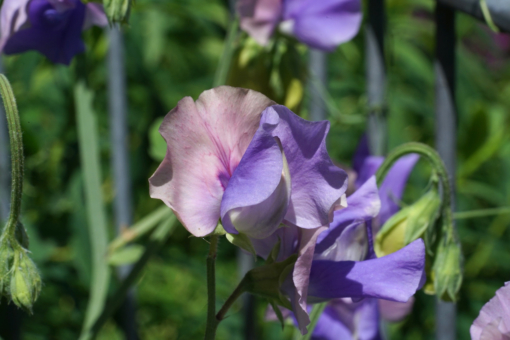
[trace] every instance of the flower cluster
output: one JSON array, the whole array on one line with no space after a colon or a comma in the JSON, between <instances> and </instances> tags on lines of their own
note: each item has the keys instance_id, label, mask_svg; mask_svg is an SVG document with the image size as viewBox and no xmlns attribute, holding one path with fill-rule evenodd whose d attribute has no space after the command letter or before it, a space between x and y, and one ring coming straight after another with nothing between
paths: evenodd
<instances>
[{"instance_id":1,"label":"flower cluster","mask_svg":"<svg viewBox=\"0 0 510 340\"><path fill-rule=\"evenodd\" d=\"M423 241L418 240L391 255L380 258L374 257L369 222L379 214L381 204L374 176L370 178L346 201L345 194L348 180L345 172L333 164L326 151L325 140L329 127L329 122L309 122L299 117L284 106L277 105L261 94L253 91L224 86L204 92L195 103L191 98L184 98L165 118L159 130L168 144L166 157L150 180L151 196L162 200L172 209L186 228L195 236L205 236L214 232L219 219L227 234L245 238L249 250L267 259L277 246L276 260L280 262L297 255L293 270L283 278L278 293L288 299L289 304L281 303L292 309L302 332L306 333L309 320L307 304L348 297L358 299L367 297L406 302L423 283L425 252Z\"/></svg>"}]
</instances>

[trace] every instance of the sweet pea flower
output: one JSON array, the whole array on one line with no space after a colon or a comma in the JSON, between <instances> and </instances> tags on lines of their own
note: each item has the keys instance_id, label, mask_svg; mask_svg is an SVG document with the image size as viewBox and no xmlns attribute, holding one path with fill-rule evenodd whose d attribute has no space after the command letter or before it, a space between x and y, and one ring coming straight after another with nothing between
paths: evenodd
<instances>
[{"instance_id":1,"label":"sweet pea flower","mask_svg":"<svg viewBox=\"0 0 510 340\"><path fill-rule=\"evenodd\" d=\"M243 234L254 239L268 238L283 224L301 229L306 234L330 223L330 215L338 205L347 185L346 175L344 171L334 166L326 150L325 139L329 129L329 122L309 122L299 117L283 106L277 105L262 94L251 90L222 86L202 93L195 103L189 96L182 99L174 109L167 114L159 130L168 146L165 158L149 181L151 197L160 199L171 208L188 231L196 237L206 236L214 231L220 219L224 229L231 234Z\"/></svg>"},{"instance_id":2,"label":"sweet pea flower","mask_svg":"<svg viewBox=\"0 0 510 340\"><path fill-rule=\"evenodd\" d=\"M272 237L281 241L280 257L283 259L297 252L301 255L295 265L293 273L285 282L282 289L291 301L296 321L303 335L307 332L306 327L309 323L307 304L334 300L330 310L341 302L337 299L348 298L356 300L367 298L383 299L399 302L407 302L422 285L424 281L425 247L421 239L415 241L395 253L377 259L371 242L372 238L370 222L379 212L381 204L375 178L371 177L353 194L347 198L347 207L334 212L334 219L328 228L322 228L312 237L305 235L295 228L284 228L277 231ZM362 314L367 313L378 320L377 311L370 307L378 302L368 299L366 304L352 305L345 307ZM253 242L255 248L260 255L265 256L274 240L261 240ZM307 256L303 256L303 249L308 249ZM330 312L324 318L332 317ZM345 328L345 323L338 326Z\"/></svg>"},{"instance_id":3,"label":"sweet pea flower","mask_svg":"<svg viewBox=\"0 0 510 340\"><path fill-rule=\"evenodd\" d=\"M36 50L44 55L53 62L68 65L74 56L85 51L85 45L81 38L81 32L93 25L104 26L108 24L102 5L95 3L84 4L79 0L4 0L0 13L0 25L1 31L0 50L9 55L20 53L30 50Z\"/></svg>"},{"instance_id":4,"label":"sweet pea flower","mask_svg":"<svg viewBox=\"0 0 510 340\"><path fill-rule=\"evenodd\" d=\"M380 328L380 319L393 322L402 320L411 310L415 299L411 297L407 302L400 302L371 298L360 301L353 301L349 299L340 299L331 301L319 319L311 339L318 340L354 339L375 340L381 339ZM357 261L374 258L372 232L374 228L377 232L378 227L400 209L396 202L401 199L409 175L418 159L418 155L409 155L396 162L383 182L378 192L380 200L380 210L376 212L367 201L363 202L367 205L364 210L373 212L364 216L358 215L349 216L351 223L357 223L357 230L352 237L354 242L345 241L346 235L337 239L322 255L330 258L332 251L342 251L334 256L339 259L351 259ZM353 165L355 172L350 180L355 182L354 187L360 190L367 181L372 181L375 173L385 158L371 156L368 147L366 136L364 136L359 144L354 156ZM350 205L345 212L337 212L340 214L348 212L359 193L356 191L353 195L348 197L347 201ZM362 220L366 223L367 230L365 231ZM315 248L320 251L322 247Z\"/></svg>"},{"instance_id":5,"label":"sweet pea flower","mask_svg":"<svg viewBox=\"0 0 510 340\"><path fill-rule=\"evenodd\" d=\"M509 311L510 307L510 282L506 282L504 286L497 290L495 295L481 310L479 315L475 320L470 328L470 332L472 340L510 340L510 315Z\"/></svg>"},{"instance_id":6,"label":"sweet pea flower","mask_svg":"<svg viewBox=\"0 0 510 340\"><path fill-rule=\"evenodd\" d=\"M240 16L240 27L262 45L267 44L275 29L279 26L282 31L295 36L298 40L311 47L326 51L333 51L338 45L351 39L357 34L362 20L361 5L360 0L239 0L237 10Z\"/></svg>"}]
</instances>

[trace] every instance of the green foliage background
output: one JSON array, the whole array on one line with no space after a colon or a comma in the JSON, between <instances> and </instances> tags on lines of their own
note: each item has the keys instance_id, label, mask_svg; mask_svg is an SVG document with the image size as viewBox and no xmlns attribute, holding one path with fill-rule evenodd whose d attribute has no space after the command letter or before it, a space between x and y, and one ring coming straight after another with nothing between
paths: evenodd
<instances>
[{"instance_id":1,"label":"green foliage background","mask_svg":"<svg viewBox=\"0 0 510 340\"><path fill-rule=\"evenodd\" d=\"M30 232L33 257L41 270L45 284L32 316L23 315L23 339L76 339L80 331L86 305L91 274L90 254L84 204L82 176L80 172L73 94L74 73L78 67L75 60L70 68L53 65L34 52L4 58L5 71L13 85L20 110L26 148L26 168L23 222ZM137 0L128 26L124 28L125 35L129 109L130 170L133 180L135 221L152 211L161 203L149 198L147 178L155 171L165 147L155 131L161 118L184 96L196 97L210 87L222 50L229 17L226 0ZM457 23L458 147L457 195L459 211L510 205L510 62L510 52L496 45L493 33L472 18L459 14ZM410 140L434 145L434 47L433 0L389 0L387 7L388 134L390 148ZM205 267L207 244L203 239L193 238L181 227L176 229L163 250L152 259L137 285L138 320L141 339L200 339L204 331L206 310ZM465 279L458 306L458 339L469 339L469 327L481 308L510 277L510 219L508 215L458 221L465 257ZM243 34L228 83L262 90L280 103L294 103L296 112L306 117L308 100L306 48L291 39L279 36L276 43L265 49L257 46ZM362 30L354 40L341 46L328 57L328 86L331 99L329 117L332 124L328 145L332 158L347 166L365 126L366 103L364 70L364 39ZM95 28L84 33L87 46L86 61L77 72L86 71L88 84L95 94L94 106L99 124L104 193L113 237L111 204L114 194L109 162L111 153L106 91L107 71L105 61L107 46L106 36L100 28ZM433 337L434 315L432 297L418 293L413 313L404 322L387 327L392 339L429 339ZM224 241L220 245L218 264L218 305L226 298L239 280L234 247ZM282 332L278 324L263 322L266 303L257 299L258 339L292 339L291 326ZM230 312L230 316L219 328L218 339L242 339L242 321L239 303ZM427 182L428 168L420 164L412 176L404 201L411 202L421 194ZM122 335L113 318L101 332L100 339L121 339Z\"/></svg>"}]
</instances>

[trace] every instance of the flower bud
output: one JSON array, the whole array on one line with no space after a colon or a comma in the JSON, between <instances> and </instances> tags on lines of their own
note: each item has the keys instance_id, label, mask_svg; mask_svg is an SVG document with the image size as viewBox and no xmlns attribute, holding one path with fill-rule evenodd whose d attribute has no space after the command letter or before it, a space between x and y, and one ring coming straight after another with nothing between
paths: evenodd
<instances>
[{"instance_id":1,"label":"flower bud","mask_svg":"<svg viewBox=\"0 0 510 340\"><path fill-rule=\"evenodd\" d=\"M434 289L437 296L443 300L448 301L455 301L462 282L462 255L460 245L453 237L445 237L439 244L432 268L432 273L434 284Z\"/></svg>"},{"instance_id":2,"label":"flower bud","mask_svg":"<svg viewBox=\"0 0 510 340\"><path fill-rule=\"evenodd\" d=\"M404 208L391 217L377 234L375 242L375 249L377 256L381 257L397 251L424 235L428 228L434 224L438 217L441 201L436 185L417 201L413 204Z\"/></svg>"},{"instance_id":3,"label":"flower bud","mask_svg":"<svg viewBox=\"0 0 510 340\"><path fill-rule=\"evenodd\" d=\"M124 23L128 21L132 0L104 0L103 4L106 15L107 14L108 18L111 22L115 22Z\"/></svg>"},{"instance_id":4,"label":"flower bud","mask_svg":"<svg viewBox=\"0 0 510 340\"><path fill-rule=\"evenodd\" d=\"M39 296L42 284L40 276L36 267L32 261L26 254L24 250L19 251L15 251L15 258L12 270L10 284L10 291L11 299L18 307L22 308L31 313L32 313L32 306Z\"/></svg>"}]
</instances>

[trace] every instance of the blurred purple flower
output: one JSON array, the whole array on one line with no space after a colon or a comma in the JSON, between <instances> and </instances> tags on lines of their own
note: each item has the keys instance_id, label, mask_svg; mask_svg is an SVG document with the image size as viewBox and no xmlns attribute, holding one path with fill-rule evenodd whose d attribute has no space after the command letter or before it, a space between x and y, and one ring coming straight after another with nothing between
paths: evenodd
<instances>
[{"instance_id":1,"label":"blurred purple flower","mask_svg":"<svg viewBox=\"0 0 510 340\"><path fill-rule=\"evenodd\" d=\"M241 18L240 27L253 37L261 46L266 44L279 24L281 30L296 37L300 41L314 48L327 51L332 51L340 44L350 40L357 34L362 20L361 5L361 0L239 0L237 9Z\"/></svg>"},{"instance_id":2,"label":"blurred purple flower","mask_svg":"<svg viewBox=\"0 0 510 340\"><path fill-rule=\"evenodd\" d=\"M329 129L329 122L309 122L299 117L283 106L277 105L262 94L250 90L222 86L202 93L195 103L190 97L183 98L164 120L159 130L169 146L165 158L150 180L151 197L160 199L172 209L189 232L196 236L204 236L213 232L220 218L225 230L232 234L242 233L254 239L266 238L277 230L281 224L305 229L302 234L313 233L318 227L329 225L331 212L336 208L347 186L346 173L332 164L326 149L325 139Z\"/></svg>"},{"instance_id":3,"label":"blurred purple flower","mask_svg":"<svg viewBox=\"0 0 510 340\"><path fill-rule=\"evenodd\" d=\"M380 202L374 176L365 182L356 192L347 199L347 207L334 212L334 219L329 228L321 228L311 238L293 227L280 229L272 236L272 240L259 240L253 243L257 253L263 256L268 254L268 249L280 239L281 247L279 256L283 259L297 252L301 255L296 263L292 274L283 286L283 290L290 298L296 320L302 333L306 333L306 327L309 322L307 304L346 298L358 300L365 298L374 298L402 302L407 302L422 285L424 277L425 251L423 240L417 240L393 254L380 258L376 258L371 244L371 231L370 222L379 212ZM362 310L369 312L369 307L358 305L350 307ZM309 249L307 256L303 256L302 249Z\"/></svg>"},{"instance_id":4,"label":"blurred purple flower","mask_svg":"<svg viewBox=\"0 0 510 340\"><path fill-rule=\"evenodd\" d=\"M480 313L471 326L470 331L472 340L510 340L510 282L506 282L504 286L497 290L495 296L481 309Z\"/></svg>"},{"instance_id":5,"label":"blurred purple flower","mask_svg":"<svg viewBox=\"0 0 510 340\"><path fill-rule=\"evenodd\" d=\"M74 56L85 51L85 45L81 38L81 31L94 25L106 26L108 22L101 5L96 3L83 4L80 0L4 0L0 13L1 27L0 49L6 54L16 54L31 50L36 50L43 54L54 63L59 63L68 65Z\"/></svg>"}]
</instances>

